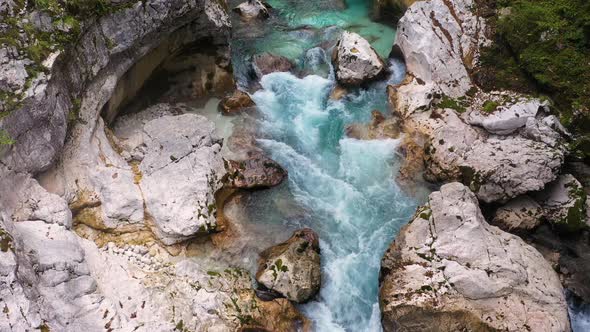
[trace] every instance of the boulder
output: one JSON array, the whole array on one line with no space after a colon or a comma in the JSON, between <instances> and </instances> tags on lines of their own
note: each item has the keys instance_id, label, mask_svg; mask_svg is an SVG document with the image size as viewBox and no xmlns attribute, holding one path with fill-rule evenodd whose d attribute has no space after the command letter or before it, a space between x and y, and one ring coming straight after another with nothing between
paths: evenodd
<instances>
[{"instance_id":1,"label":"boulder","mask_svg":"<svg viewBox=\"0 0 590 332\"><path fill-rule=\"evenodd\" d=\"M339 83L345 85L359 85L377 78L385 71L385 63L371 46L369 42L356 33L344 31L334 50L332 57L332 61L335 69L336 77Z\"/></svg>"},{"instance_id":2,"label":"boulder","mask_svg":"<svg viewBox=\"0 0 590 332\"><path fill-rule=\"evenodd\" d=\"M522 98L519 100L504 103L491 100L486 100L478 107L472 106L476 109L470 113L468 117L468 123L482 127L492 134L505 135L511 134L520 128L526 126L528 118L534 118L540 109L547 108L547 103L535 98Z\"/></svg>"},{"instance_id":3,"label":"boulder","mask_svg":"<svg viewBox=\"0 0 590 332\"><path fill-rule=\"evenodd\" d=\"M467 187L459 183L451 183L441 187L440 191L431 194L427 204L421 207L408 225L404 226L396 239L384 255L381 268L380 304L382 312L382 323L385 331L456 331L460 330L481 331L570 331L566 300L558 276L541 254L518 237L502 231L486 222L480 210L477 198Z\"/></svg>"},{"instance_id":4,"label":"boulder","mask_svg":"<svg viewBox=\"0 0 590 332\"><path fill-rule=\"evenodd\" d=\"M544 209L546 218L558 231L566 233L574 233L588 227L586 223L587 213L587 195L579 181L570 174L565 174L560 176L553 182L547 185L544 190L534 196Z\"/></svg>"},{"instance_id":5,"label":"boulder","mask_svg":"<svg viewBox=\"0 0 590 332\"><path fill-rule=\"evenodd\" d=\"M555 179L564 161L564 155L562 151L551 148L544 144L518 137L508 138L490 138L484 142L477 143L465 154L459 165L462 173L462 182L469 186L476 194L480 200L488 203L497 201L502 202L526 193L541 190L548 183Z\"/></svg>"},{"instance_id":6,"label":"boulder","mask_svg":"<svg viewBox=\"0 0 590 332\"><path fill-rule=\"evenodd\" d=\"M141 178L139 183L145 202L145 207L155 225L153 229L160 240L167 244L173 244L200 233L208 232L216 228L215 212L216 208L214 194L221 186L221 179L225 173L220 153L222 141L214 135L215 125L201 115L186 114L176 116L164 116L146 123L143 128L143 141L145 145L145 154L139 168Z\"/></svg>"},{"instance_id":7,"label":"boulder","mask_svg":"<svg viewBox=\"0 0 590 332\"><path fill-rule=\"evenodd\" d=\"M254 55L252 60L252 64L254 71L256 75L259 79L263 76L275 72L290 72L294 66L292 62L287 58L283 56L276 55L266 52L265 53Z\"/></svg>"},{"instance_id":8,"label":"boulder","mask_svg":"<svg viewBox=\"0 0 590 332\"><path fill-rule=\"evenodd\" d=\"M255 153L247 159L238 161L234 160L230 160L225 163L226 170L227 172L225 182L229 187L241 189L257 189L273 187L280 184L287 176L287 171L281 167L278 163L260 153Z\"/></svg>"},{"instance_id":9,"label":"boulder","mask_svg":"<svg viewBox=\"0 0 590 332\"><path fill-rule=\"evenodd\" d=\"M307 228L295 232L287 241L267 249L260 254L258 270L256 274L256 279L260 285L269 290L277 293L292 301L299 303L305 302L313 298L319 292L321 280L319 238L313 230Z\"/></svg>"},{"instance_id":10,"label":"boulder","mask_svg":"<svg viewBox=\"0 0 590 332\"><path fill-rule=\"evenodd\" d=\"M505 231L513 233L519 233L531 231L535 228L542 222L544 215L542 207L529 196L521 196L508 201L507 203L496 210L491 223Z\"/></svg>"},{"instance_id":11,"label":"boulder","mask_svg":"<svg viewBox=\"0 0 590 332\"><path fill-rule=\"evenodd\" d=\"M223 115L234 115L247 108L255 106L254 101L250 98L249 94L240 90L236 90L236 91L220 100L218 108Z\"/></svg>"},{"instance_id":12,"label":"boulder","mask_svg":"<svg viewBox=\"0 0 590 332\"><path fill-rule=\"evenodd\" d=\"M263 19L267 19L270 15L269 11L272 7L267 3L263 1L255 0L249 0L242 3L233 9L233 11L239 14L242 18L249 19L256 19L254 18Z\"/></svg>"}]
</instances>

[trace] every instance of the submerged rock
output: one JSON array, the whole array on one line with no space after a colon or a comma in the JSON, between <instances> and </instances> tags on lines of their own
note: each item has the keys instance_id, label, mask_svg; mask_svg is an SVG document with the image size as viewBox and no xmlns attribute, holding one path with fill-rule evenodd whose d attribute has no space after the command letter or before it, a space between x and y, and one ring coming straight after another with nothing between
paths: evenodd
<instances>
[{"instance_id":1,"label":"submerged rock","mask_svg":"<svg viewBox=\"0 0 590 332\"><path fill-rule=\"evenodd\" d=\"M242 17L247 19L251 19L256 18L265 19L269 17L270 15L269 11L272 7L267 3L263 1L255 0L249 0L242 3L232 10L237 13Z\"/></svg>"},{"instance_id":2,"label":"submerged rock","mask_svg":"<svg viewBox=\"0 0 590 332\"><path fill-rule=\"evenodd\" d=\"M253 67L254 71L259 79L263 76L275 72L290 72L294 66L292 62L287 58L283 56L276 55L266 52L265 53L254 55L252 62Z\"/></svg>"},{"instance_id":3,"label":"submerged rock","mask_svg":"<svg viewBox=\"0 0 590 332\"><path fill-rule=\"evenodd\" d=\"M283 296L292 301L300 303L308 301L312 298L319 292L321 281L319 240L317 234L312 230L307 228L295 232L290 239L285 242L267 249L260 254L259 266L256 275L256 280L267 289Z\"/></svg>"},{"instance_id":4,"label":"submerged rock","mask_svg":"<svg viewBox=\"0 0 590 332\"><path fill-rule=\"evenodd\" d=\"M557 180L547 185L545 189L534 196L544 208L546 218L558 231L566 233L573 233L588 227L586 222L587 216L587 195L582 186L571 174L565 174L560 176Z\"/></svg>"},{"instance_id":5,"label":"submerged rock","mask_svg":"<svg viewBox=\"0 0 590 332\"><path fill-rule=\"evenodd\" d=\"M558 276L539 252L519 238L488 224L481 213L476 196L466 187L458 182L441 186L440 191L431 194L427 204L420 208L409 224L404 227L384 256L381 269L380 303L384 331L414 330L445 331L469 330L476 331L498 330L507 331L566 331L570 329L566 302Z\"/></svg>"},{"instance_id":6,"label":"submerged rock","mask_svg":"<svg viewBox=\"0 0 590 332\"><path fill-rule=\"evenodd\" d=\"M224 115L233 115L247 108L255 106L254 102L249 95L249 94L240 90L237 90L230 95L223 98L220 102L218 108L220 112Z\"/></svg>"},{"instance_id":7,"label":"submerged rock","mask_svg":"<svg viewBox=\"0 0 590 332\"><path fill-rule=\"evenodd\" d=\"M399 120L395 117L385 118L381 112L374 110L372 113L372 121L368 124L352 124L346 127L346 133L348 137L365 140L380 139L389 139L387 138L396 139L400 137L400 129Z\"/></svg>"},{"instance_id":8,"label":"submerged rock","mask_svg":"<svg viewBox=\"0 0 590 332\"><path fill-rule=\"evenodd\" d=\"M347 85L359 85L377 78L385 71L385 64L376 52L371 46L369 42L356 33L344 31L334 50L332 57L337 79L340 84Z\"/></svg>"},{"instance_id":9,"label":"submerged rock","mask_svg":"<svg viewBox=\"0 0 590 332\"><path fill-rule=\"evenodd\" d=\"M255 189L272 187L280 184L287 176L287 171L276 162L260 153L255 153L247 159L239 161L231 160L227 161L225 165L227 171L225 180L227 185L234 188L245 189Z\"/></svg>"}]
</instances>

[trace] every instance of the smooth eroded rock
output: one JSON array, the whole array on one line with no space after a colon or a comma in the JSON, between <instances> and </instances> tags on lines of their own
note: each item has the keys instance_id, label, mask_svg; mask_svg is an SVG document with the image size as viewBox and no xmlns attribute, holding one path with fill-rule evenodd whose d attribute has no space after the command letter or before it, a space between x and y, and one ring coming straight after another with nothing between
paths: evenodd
<instances>
[{"instance_id":1,"label":"smooth eroded rock","mask_svg":"<svg viewBox=\"0 0 590 332\"><path fill-rule=\"evenodd\" d=\"M319 292L321 281L319 240L317 234L312 230L307 228L295 232L290 239L285 242L267 249L260 254L259 265L256 275L256 281L267 289L283 296L292 301L300 303L308 301L312 298Z\"/></svg>"},{"instance_id":2,"label":"smooth eroded rock","mask_svg":"<svg viewBox=\"0 0 590 332\"><path fill-rule=\"evenodd\" d=\"M409 224L404 227L384 256L381 269L380 303L384 331L457 331L461 330L480 331L570 331L567 306L558 276L541 254L519 238L488 224L481 213L476 196L465 186L459 183L451 183L441 187L440 191L431 194L427 204L420 208Z\"/></svg>"}]
</instances>

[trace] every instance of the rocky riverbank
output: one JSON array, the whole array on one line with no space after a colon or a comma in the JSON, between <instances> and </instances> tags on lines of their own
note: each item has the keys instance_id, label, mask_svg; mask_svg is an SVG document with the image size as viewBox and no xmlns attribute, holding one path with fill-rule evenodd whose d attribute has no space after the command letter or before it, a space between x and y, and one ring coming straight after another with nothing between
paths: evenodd
<instances>
[{"instance_id":1,"label":"rocky riverbank","mask_svg":"<svg viewBox=\"0 0 590 332\"><path fill-rule=\"evenodd\" d=\"M419 209L414 219L402 231L385 256L382 265L381 304L384 330L445 330L449 329L563 331L570 330L563 290L556 273L537 251L519 239L487 224L479 210L479 204L489 213L492 223L506 231L518 234L538 248L557 270L564 285L581 296L586 296L575 280L581 273L568 273L565 264L569 255L562 250L544 248L542 237L532 235L540 224L549 226L554 243L584 243L589 224L586 192L575 177L563 172L572 136L560 123L547 99L506 91L483 91L474 78L478 69L481 49L492 44L491 31L484 15L490 8L480 1L431 1L417 2L409 8L399 22L394 51L405 59L408 75L403 83L389 88L391 106L408 138L405 142L408 149L423 151L407 159L402 169L424 170L424 179L435 183L462 182L442 186L441 191L432 194L427 205ZM505 239L498 250L488 247L490 235L485 235L486 241L471 233L481 227ZM535 282L505 271L543 265L534 272L522 272L528 276L535 275ZM521 263L512 268L500 268L501 261L515 263L515 259L495 259L496 254L518 256ZM477 273L478 263L465 261L466 257L483 257L491 263ZM473 289L467 286L472 275L480 275ZM448 228L451 234L445 234L446 222L457 224ZM499 286L506 277L510 287ZM510 300L515 289L519 300ZM520 309L512 308L510 302L518 303ZM455 203L454 192L462 192ZM471 290L491 293L475 295ZM454 215L454 205L469 204L459 207ZM495 284L486 286L486 279ZM551 300L536 297L552 296Z\"/></svg>"}]
</instances>

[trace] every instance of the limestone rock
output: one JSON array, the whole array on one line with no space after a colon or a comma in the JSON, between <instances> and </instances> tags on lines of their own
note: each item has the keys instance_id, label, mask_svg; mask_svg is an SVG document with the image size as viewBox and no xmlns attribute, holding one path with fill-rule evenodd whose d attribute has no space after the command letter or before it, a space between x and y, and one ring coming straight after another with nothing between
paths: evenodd
<instances>
[{"instance_id":1,"label":"limestone rock","mask_svg":"<svg viewBox=\"0 0 590 332\"><path fill-rule=\"evenodd\" d=\"M321 281L319 242L317 234L312 229L302 229L294 233L290 239L285 242L272 247L264 251L260 255L259 266L256 275L256 280L268 290L276 292L292 301L300 303L308 301L319 292Z\"/></svg>"},{"instance_id":2,"label":"limestone rock","mask_svg":"<svg viewBox=\"0 0 590 332\"><path fill-rule=\"evenodd\" d=\"M525 126L529 118L534 118L537 114L539 109L547 107L545 103L535 98L523 98L523 99L503 105L499 105L494 110L488 109L489 110L479 109L470 113L468 122L473 125L477 125L482 127L492 134L505 135L513 133L518 129ZM487 100L488 105L494 106L494 101ZM483 109L486 105L484 102Z\"/></svg>"},{"instance_id":3,"label":"limestone rock","mask_svg":"<svg viewBox=\"0 0 590 332\"><path fill-rule=\"evenodd\" d=\"M436 331L470 330L475 331L499 330L508 331L570 331L567 308L562 287L556 273L538 252L519 238L488 224L482 215L475 195L466 187L458 182L441 186L440 191L431 194L427 204L420 208L409 224L404 227L383 258L381 272L380 304L382 311L382 323L385 331L413 330Z\"/></svg>"},{"instance_id":4,"label":"limestone rock","mask_svg":"<svg viewBox=\"0 0 590 332\"><path fill-rule=\"evenodd\" d=\"M227 179L227 185L234 188L245 189L255 189L272 187L280 184L287 176L287 171L276 162L260 153L256 153L247 159L239 161L233 160L226 161Z\"/></svg>"},{"instance_id":5,"label":"limestone rock","mask_svg":"<svg viewBox=\"0 0 590 332\"><path fill-rule=\"evenodd\" d=\"M220 180L224 173L223 164L220 153L221 147L219 139L214 135L214 124L201 116L193 114L185 114L177 116L166 116L149 121L143 128L146 153L139 167L142 177L140 186L144 196L146 208L154 222L156 235L166 244L176 243L200 232L210 231L216 227L214 193L221 187Z\"/></svg>"},{"instance_id":6,"label":"limestone rock","mask_svg":"<svg viewBox=\"0 0 590 332\"><path fill-rule=\"evenodd\" d=\"M276 55L266 52L265 53L254 55L252 61L252 65L255 73L259 79L263 76L275 72L290 72L294 66L292 62L287 58L283 56Z\"/></svg>"},{"instance_id":7,"label":"limestone rock","mask_svg":"<svg viewBox=\"0 0 590 332\"><path fill-rule=\"evenodd\" d=\"M216 51L218 63L226 65L229 59L229 46L228 41L230 26L229 18L221 2L213 0L198 0L187 3L181 0L149 0L144 3L135 3L110 11L98 19L93 19L80 25L83 30L73 44L64 46L64 52L51 54L48 59L41 59L50 75L40 74L34 78L25 76L24 66L33 63L28 59L20 59L11 51L7 58L0 56L0 87L3 91L16 94L23 92L24 99L5 117L0 120L0 128L16 141L0 158L4 164L17 171L42 172L50 168L56 161L64 146L68 122L68 114L78 114L77 125L84 123L89 127L95 127L98 115L108 102L107 108L117 108L121 97L132 95L145 81L157 66L166 58L178 53L184 47L198 40L209 40ZM28 16L35 7L27 7L15 14L15 19L21 20ZM21 84L24 77L32 83L27 91L22 91L16 86ZM133 91L116 91L118 86L134 86ZM133 71L133 65L142 62L141 70ZM6 51L6 47L0 47L1 53ZM60 50L61 45L50 45ZM147 55L149 61L141 61ZM18 65L17 60L26 61ZM137 75L129 79L132 73Z\"/></svg>"},{"instance_id":8,"label":"limestone rock","mask_svg":"<svg viewBox=\"0 0 590 332\"><path fill-rule=\"evenodd\" d=\"M510 201L496 210L492 222L493 225L497 226L503 230L509 232L523 232L530 231L537 227L541 222L544 215L542 207L531 198L528 196L520 196Z\"/></svg>"},{"instance_id":9,"label":"limestone rock","mask_svg":"<svg viewBox=\"0 0 590 332\"><path fill-rule=\"evenodd\" d=\"M255 106L254 102L247 93L240 90L236 90L233 94L225 97L220 101L218 108L220 112L224 115L233 115L247 108Z\"/></svg>"},{"instance_id":10,"label":"limestone rock","mask_svg":"<svg viewBox=\"0 0 590 332\"><path fill-rule=\"evenodd\" d=\"M454 1L435 0L431 1L419 1L413 4L399 21L395 44L404 56L408 71L420 82L427 85L432 83L432 88L452 98L456 98L465 95L473 86L467 71L477 63L480 46L489 43L484 35L485 23L484 19L475 15L473 9L476 5L474 0L462 1Z\"/></svg>"},{"instance_id":11,"label":"limestone rock","mask_svg":"<svg viewBox=\"0 0 590 332\"><path fill-rule=\"evenodd\" d=\"M586 220L587 205L586 203L587 195L582 186L571 174L566 174L559 176L557 180L547 185L544 190L537 194L535 197L544 208L547 220L559 231L567 233L575 232L588 227Z\"/></svg>"},{"instance_id":12,"label":"limestone rock","mask_svg":"<svg viewBox=\"0 0 590 332\"><path fill-rule=\"evenodd\" d=\"M356 33L344 31L334 50L332 61L335 69L336 77L339 83L345 85L356 85L373 80L383 73L385 69L385 64L376 52L371 46L369 42Z\"/></svg>"},{"instance_id":13,"label":"limestone rock","mask_svg":"<svg viewBox=\"0 0 590 332\"><path fill-rule=\"evenodd\" d=\"M13 222L23 222L31 220L41 220L47 223L57 223L69 229L72 224L72 217L71 212L66 201L57 195L48 192L40 186L38 182L29 175L6 170L5 168L0 168L0 186L4 191L0 196L0 206Z\"/></svg>"},{"instance_id":14,"label":"limestone rock","mask_svg":"<svg viewBox=\"0 0 590 332\"><path fill-rule=\"evenodd\" d=\"M263 1L255 0L249 0L242 3L232 10L237 13L242 17L246 19L251 19L256 18L265 19L269 17L270 15L269 11L272 7L267 3Z\"/></svg>"},{"instance_id":15,"label":"limestone rock","mask_svg":"<svg viewBox=\"0 0 590 332\"><path fill-rule=\"evenodd\" d=\"M471 188L482 201L489 202L498 201L502 202L526 193L540 190L548 183L555 179L564 160L564 156L561 151L550 148L544 144L517 137L505 139L491 138L472 147L470 151L466 153L460 167L462 172L463 182Z\"/></svg>"}]
</instances>

